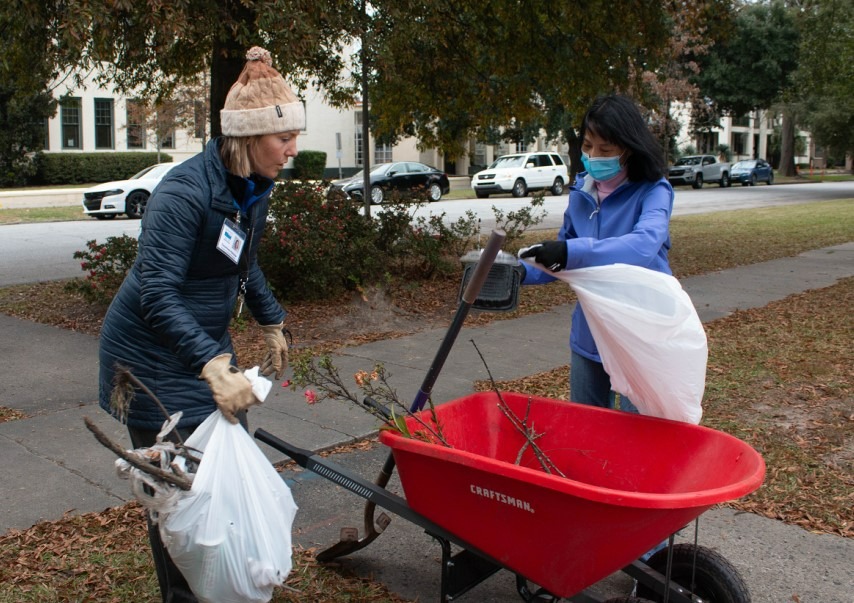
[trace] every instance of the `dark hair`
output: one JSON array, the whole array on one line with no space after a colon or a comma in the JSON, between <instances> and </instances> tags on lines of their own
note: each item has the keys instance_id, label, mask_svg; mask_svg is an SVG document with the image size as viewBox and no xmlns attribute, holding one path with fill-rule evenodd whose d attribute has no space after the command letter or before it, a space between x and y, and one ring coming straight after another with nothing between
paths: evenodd
<instances>
[{"instance_id":1,"label":"dark hair","mask_svg":"<svg viewBox=\"0 0 854 603\"><path fill-rule=\"evenodd\" d=\"M657 181L666 174L661 146L650 131L634 101L624 96L617 95L599 96L587 111L582 121L580 132L582 143L588 130L609 142L631 151L627 164L628 178L632 181Z\"/></svg>"}]
</instances>

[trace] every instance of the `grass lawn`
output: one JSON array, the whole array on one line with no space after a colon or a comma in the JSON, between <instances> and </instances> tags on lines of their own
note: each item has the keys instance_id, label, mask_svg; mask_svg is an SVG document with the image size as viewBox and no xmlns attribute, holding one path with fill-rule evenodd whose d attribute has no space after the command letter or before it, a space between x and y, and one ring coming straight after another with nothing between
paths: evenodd
<instances>
[{"instance_id":1,"label":"grass lawn","mask_svg":"<svg viewBox=\"0 0 854 603\"><path fill-rule=\"evenodd\" d=\"M84 214L80 205L72 206L31 208L0 209L0 225L30 223L87 220L94 220L96 219Z\"/></svg>"}]
</instances>

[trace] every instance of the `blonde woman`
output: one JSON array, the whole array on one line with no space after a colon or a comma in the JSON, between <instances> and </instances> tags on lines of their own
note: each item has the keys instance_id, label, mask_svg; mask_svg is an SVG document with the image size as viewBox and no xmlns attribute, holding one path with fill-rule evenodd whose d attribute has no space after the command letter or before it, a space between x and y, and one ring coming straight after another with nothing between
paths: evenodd
<instances>
[{"instance_id":1,"label":"blonde woman","mask_svg":"<svg viewBox=\"0 0 854 603\"><path fill-rule=\"evenodd\" d=\"M100 406L127 423L134 447L150 447L164 422L163 413L148 395L138 391L121 410L111 406L116 365L127 367L164 405L169 413L182 412L178 430L185 438L218 407L230 421L246 424L246 409L256 402L250 383L237 368L228 327L236 306L249 311L262 327L268 351L261 371L280 379L287 364L288 347L282 332L286 313L269 290L255 256L265 226L269 199L275 178L290 158L297 155L296 140L305 123L304 107L272 65L268 51L255 47L247 55L247 63L228 95L220 117L224 136L210 141L203 152L173 169L151 195L142 218L138 257L107 312L100 336ZM149 532L163 601L197 601L160 541L157 528L149 525Z\"/></svg>"}]
</instances>

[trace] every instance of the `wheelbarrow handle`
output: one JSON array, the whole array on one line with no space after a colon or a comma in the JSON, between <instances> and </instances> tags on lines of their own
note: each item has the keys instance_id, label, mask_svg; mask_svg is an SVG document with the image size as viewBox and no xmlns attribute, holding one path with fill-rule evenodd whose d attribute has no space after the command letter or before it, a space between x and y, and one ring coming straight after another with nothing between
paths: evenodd
<instances>
[{"instance_id":1,"label":"wheelbarrow handle","mask_svg":"<svg viewBox=\"0 0 854 603\"><path fill-rule=\"evenodd\" d=\"M469 305L474 304L487 277L498 253L503 245L506 238L506 233L502 230L493 230L491 235L475 267L473 274L468 283L462 296L463 301Z\"/></svg>"}]
</instances>

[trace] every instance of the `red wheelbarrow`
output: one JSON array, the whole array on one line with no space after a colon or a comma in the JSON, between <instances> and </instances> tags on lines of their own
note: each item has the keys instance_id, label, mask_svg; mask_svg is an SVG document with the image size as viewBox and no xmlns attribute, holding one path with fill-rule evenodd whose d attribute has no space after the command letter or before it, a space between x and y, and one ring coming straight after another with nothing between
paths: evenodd
<instances>
[{"instance_id":1,"label":"red wheelbarrow","mask_svg":"<svg viewBox=\"0 0 854 603\"><path fill-rule=\"evenodd\" d=\"M639 603L650 600L671 603L749 603L751 597L737 572L721 555L698 545L673 545L673 535L713 505L744 496L760 486L766 470L761 456L747 444L727 434L699 426L516 393L500 393L505 405L539 434L536 443L562 475L544 472L523 435L499 407L498 392L472 394L436 406L435 415L449 448L430 439L405 438L399 431L381 430L379 439L392 450L375 484L328 459L290 444L259 428L254 437L293 458L297 463L366 499L365 537L359 540L356 529L342 529L342 541L317 555L322 562L357 551L376 539L390 520L384 514L374 523L374 506L379 506L421 527L442 546L441 602L452 601L502 568L517 574L517 591L525 601L554 601L561 597L580 603L602 602L584 589L620 569L636 579L638 597L623 597L605 603ZM412 405L413 414L423 407L469 308L473 305L504 237L494 233L463 296L463 302ZM397 464L405 500L384 488ZM637 559L664 539L671 545L644 562ZM406 418L411 434L423 429L413 416ZM421 422L433 423L431 411L420 411ZM532 593L528 581L540 586Z\"/></svg>"},{"instance_id":2,"label":"red wheelbarrow","mask_svg":"<svg viewBox=\"0 0 854 603\"><path fill-rule=\"evenodd\" d=\"M761 456L744 442L719 431L693 425L513 393L500 395L508 407L536 429L538 446L566 477L545 473L526 440L499 408L498 393L487 391L439 405L436 412L444 437L453 448L406 437L392 430L381 431L380 441L392 448L406 498L412 509L460 538L476 544L481 551L558 596L568 597L626 566L714 505L743 496L760 487L765 469ZM420 427L413 419L409 419L412 432ZM431 414L424 412L421 418L429 423Z\"/></svg>"},{"instance_id":3,"label":"red wheelbarrow","mask_svg":"<svg viewBox=\"0 0 854 603\"><path fill-rule=\"evenodd\" d=\"M292 457L302 466L421 526L443 544L442 601L450 601L503 567L519 576L519 593L528 601L552 601L562 597L577 601L597 601L583 589L622 569L640 581L639 592L653 600L747 603L749 595L731 565L708 549L691 551L677 544L676 573L695 573L699 582L689 595L682 580L665 589L667 556L659 552L648 565L635 560L715 504L739 498L760 487L766 467L760 455L746 443L727 434L699 426L516 393L501 393L508 407L541 434L536 444L565 476L545 473L522 435L500 409L495 391L458 398L435 407L435 414L450 447L383 429L379 440L391 448L405 495L404 500L326 459L290 445L259 429L255 437ZM537 594L526 595L528 580L543 588ZM460 545L464 551L451 556L448 542ZM412 418L406 420L412 433L423 428ZM422 411L421 420L432 424L431 412Z\"/></svg>"}]
</instances>

